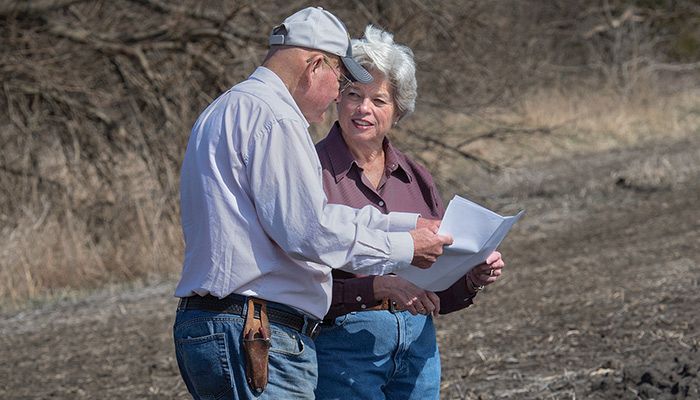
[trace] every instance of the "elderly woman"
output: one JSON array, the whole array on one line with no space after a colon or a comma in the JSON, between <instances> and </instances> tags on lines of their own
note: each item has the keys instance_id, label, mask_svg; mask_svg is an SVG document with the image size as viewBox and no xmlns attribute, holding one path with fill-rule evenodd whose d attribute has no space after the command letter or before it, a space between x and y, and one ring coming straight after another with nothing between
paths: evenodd
<instances>
[{"instance_id":1,"label":"elderly woman","mask_svg":"<svg viewBox=\"0 0 700 400\"><path fill-rule=\"evenodd\" d=\"M334 269L332 305L316 343L319 371L319 380L316 392L316 399L439 399L440 361L432 317L470 306L480 287L494 282L500 275L504 264L499 253L495 251L485 263L473 269L444 292L434 293L426 291L397 276L357 276ZM440 219L444 212L443 204L429 172L393 146L387 136L391 128L414 109L417 92L413 54L409 48L393 43L393 35L368 25L364 39L353 41L353 57L372 74L374 81L368 84L353 83L341 93L337 107L338 120L324 139L316 145L323 169L323 183L329 202L361 207L370 204L385 213L394 211L415 212L426 218Z\"/></svg>"}]
</instances>

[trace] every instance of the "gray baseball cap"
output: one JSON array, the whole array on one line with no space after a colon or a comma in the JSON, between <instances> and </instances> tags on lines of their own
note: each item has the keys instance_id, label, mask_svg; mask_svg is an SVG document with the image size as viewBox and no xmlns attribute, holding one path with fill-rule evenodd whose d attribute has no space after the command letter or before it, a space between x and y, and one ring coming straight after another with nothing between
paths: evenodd
<instances>
[{"instance_id":1,"label":"gray baseball cap","mask_svg":"<svg viewBox=\"0 0 700 400\"><path fill-rule=\"evenodd\" d=\"M308 7L297 12L285 19L283 23L273 28L269 41L269 45L285 45L302 47L324 51L339 56L348 72L350 79L362 83L368 83L373 81L371 74L352 58L352 49L350 37L343 23L331 13L319 7Z\"/></svg>"}]
</instances>

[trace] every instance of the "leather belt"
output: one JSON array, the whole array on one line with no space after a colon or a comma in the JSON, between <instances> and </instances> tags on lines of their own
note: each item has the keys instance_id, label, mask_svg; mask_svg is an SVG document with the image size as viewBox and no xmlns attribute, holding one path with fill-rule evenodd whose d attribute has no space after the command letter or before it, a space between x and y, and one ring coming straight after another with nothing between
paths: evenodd
<instances>
[{"instance_id":1,"label":"leather belt","mask_svg":"<svg viewBox=\"0 0 700 400\"><path fill-rule=\"evenodd\" d=\"M358 311L386 310L387 310L393 313L406 310L406 308L398 305L393 301L388 298L383 298L382 302L376 306L370 307L365 308Z\"/></svg>"},{"instance_id":2,"label":"leather belt","mask_svg":"<svg viewBox=\"0 0 700 400\"><path fill-rule=\"evenodd\" d=\"M321 321L314 319L283 304L269 301L266 301L267 305L267 313L269 322L283 325L314 339L319 334ZM233 293L221 299L211 295L201 296L197 295L183 298L179 301L178 310L202 310L230 314L236 314L244 317L244 307L247 297ZM254 311L256 318L259 318L260 311L257 306Z\"/></svg>"},{"instance_id":3,"label":"leather belt","mask_svg":"<svg viewBox=\"0 0 700 400\"><path fill-rule=\"evenodd\" d=\"M359 312L364 311L383 311L385 310L394 313L406 310L407 309L395 303L397 302L392 301L388 298L383 298L381 303L371 307L362 308L355 310ZM340 314L332 317L327 315L323 322L323 323L333 327L336 318L345 314Z\"/></svg>"}]
</instances>

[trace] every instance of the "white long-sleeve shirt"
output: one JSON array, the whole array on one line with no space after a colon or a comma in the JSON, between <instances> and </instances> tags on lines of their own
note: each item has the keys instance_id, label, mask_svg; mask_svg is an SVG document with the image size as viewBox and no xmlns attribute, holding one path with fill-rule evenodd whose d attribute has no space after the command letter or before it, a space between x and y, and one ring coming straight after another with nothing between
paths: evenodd
<instances>
[{"instance_id":1,"label":"white long-sleeve shirt","mask_svg":"<svg viewBox=\"0 0 700 400\"><path fill-rule=\"evenodd\" d=\"M206 108L193 127L181 170L181 215L186 247L182 275L175 292L178 297L210 294L221 298L233 292L290 305L320 319L327 313L331 297L331 268L342 268L365 274L386 274L410 263L413 255L413 240L407 231L415 227L417 214L399 213L383 214L371 206L360 209L327 204L321 180L321 166L308 131L308 124L286 87L276 74L267 68L259 67L248 79L227 91Z\"/></svg>"}]
</instances>

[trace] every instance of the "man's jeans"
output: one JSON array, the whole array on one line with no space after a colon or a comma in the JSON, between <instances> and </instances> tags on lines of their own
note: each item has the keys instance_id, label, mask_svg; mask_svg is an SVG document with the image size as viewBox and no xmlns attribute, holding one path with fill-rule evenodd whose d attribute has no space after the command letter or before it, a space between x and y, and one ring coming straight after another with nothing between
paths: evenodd
<instances>
[{"instance_id":1,"label":"man's jeans","mask_svg":"<svg viewBox=\"0 0 700 400\"><path fill-rule=\"evenodd\" d=\"M432 318L421 315L412 316L408 311L392 313L388 311L364 311L351 313L336 318L334 326L324 326L316 340L319 376L318 386L316 392L317 399L356 399L371 400L378 399L415 400L439 399L440 379L440 360Z\"/></svg>"},{"instance_id":2,"label":"man's jeans","mask_svg":"<svg viewBox=\"0 0 700 400\"><path fill-rule=\"evenodd\" d=\"M316 350L312 339L285 326L270 323L271 333L271 346L269 354L269 378L267 386L263 393L257 396L251 391L246 381L242 336L244 318L239 315L196 310L178 310L173 330L177 361L181 375L189 391L195 400L224 399L314 399L313 392L317 382Z\"/></svg>"}]
</instances>

